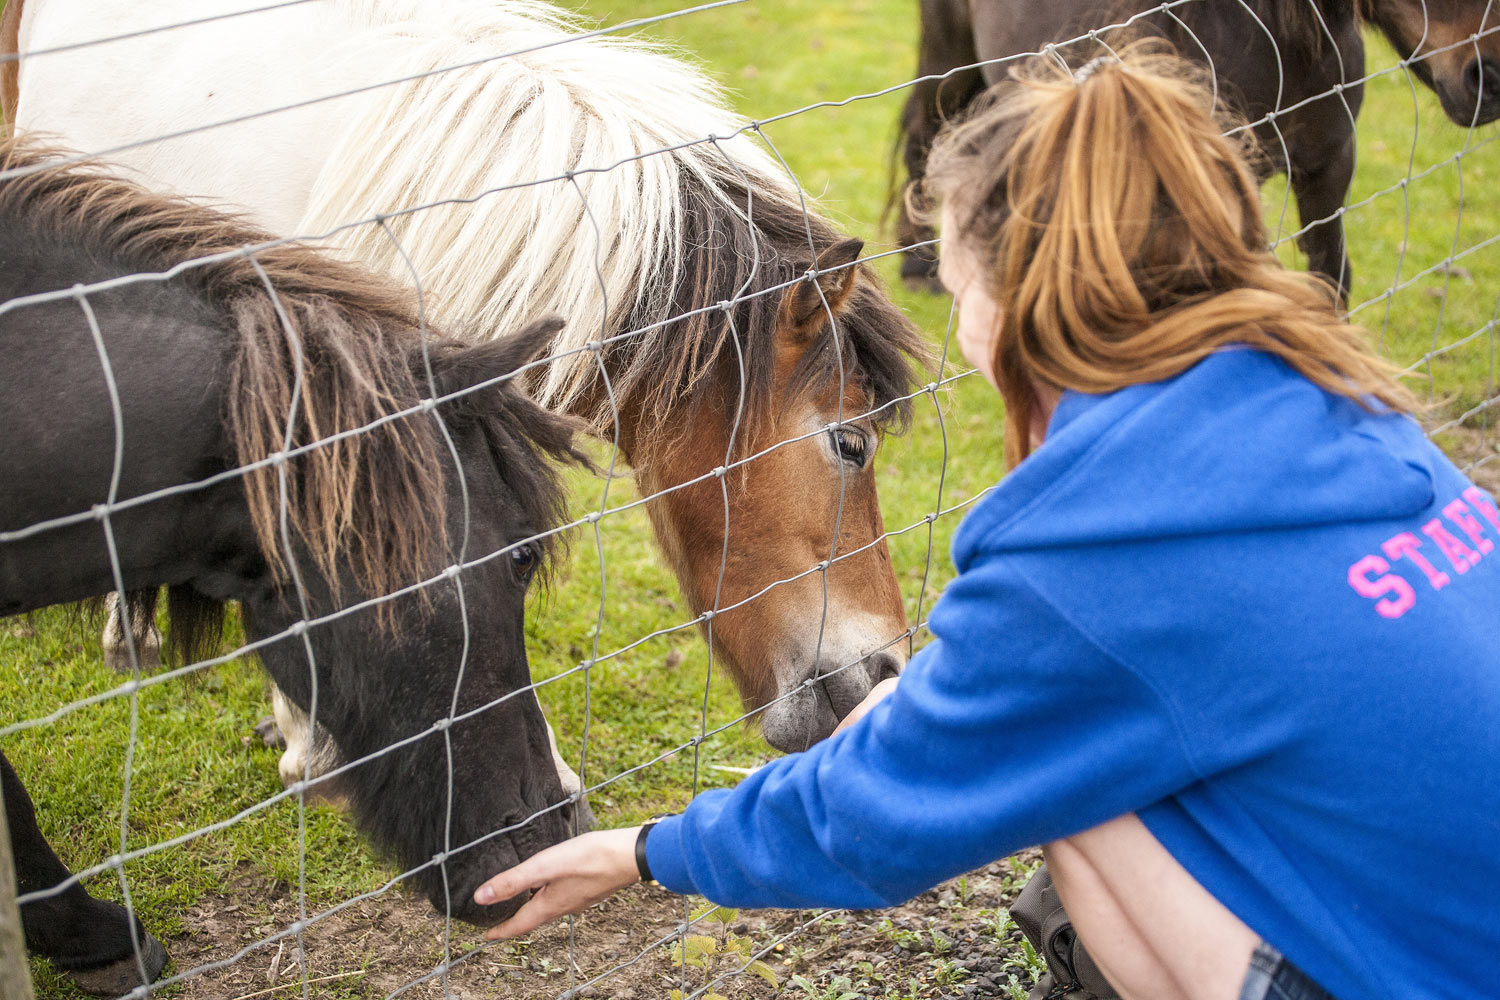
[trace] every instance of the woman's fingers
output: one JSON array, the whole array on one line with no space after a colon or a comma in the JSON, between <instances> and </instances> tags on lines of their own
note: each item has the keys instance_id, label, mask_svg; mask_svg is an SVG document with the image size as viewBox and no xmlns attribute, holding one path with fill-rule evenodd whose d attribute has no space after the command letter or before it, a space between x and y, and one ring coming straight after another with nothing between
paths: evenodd
<instances>
[{"instance_id":1,"label":"woman's fingers","mask_svg":"<svg viewBox=\"0 0 1500 1000\"><path fill-rule=\"evenodd\" d=\"M522 862L516 866L498 874L481 885L474 894L474 901L481 905L487 905L510 898L528 889L535 889L545 884L552 878L548 855L564 845L560 845L543 851Z\"/></svg>"},{"instance_id":2,"label":"woman's fingers","mask_svg":"<svg viewBox=\"0 0 1500 1000\"><path fill-rule=\"evenodd\" d=\"M639 827L589 833L553 846L485 882L475 893L475 902L485 905L510 898L528 889L537 890L532 898L510 918L487 932L486 937L492 939L518 936L561 916L578 912L638 879L634 853L634 846Z\"/></svg>"},{"instance_id":3,"label":"woman's fingers","mask_svg":"<svg viewBox=\"0 0 1500 1000\"><path fill-rule=\"evenodd\" d=\"M484 937L491 940L513 938L523 935L551 920L566 915L569 911L554 905L552 899L544 892L539 892L509 919L487 930Z\"/></svg>"}]
</instances>

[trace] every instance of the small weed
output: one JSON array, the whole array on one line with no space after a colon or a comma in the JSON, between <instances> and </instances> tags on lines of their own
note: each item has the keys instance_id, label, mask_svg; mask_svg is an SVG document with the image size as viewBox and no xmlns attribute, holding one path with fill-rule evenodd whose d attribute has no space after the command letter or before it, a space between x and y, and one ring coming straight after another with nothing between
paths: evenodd
<instances>
[{"instance_id":1,"label":"small weed","mask_svg":"<svg viewBox=\"0 0 1500 1000\"><path fill-rule=\"evenodd\" d=\"M920 935L913 931L896 926L889 917L881 919L876 928L879 933L888 940L897 945L906 948L912 948L920 943Z\"/></svg>"},{"instance_id":2,"label":"small weed","mask_svg":"<svg viewBox=\"0 0 1500 1000\"><path fill-rule=\"evenodd\" d=\"M693 967L701 970L706 983L727 975L744 972L763 978L774 988L780 988L779 976L768 964L754 957L755 950L751 937L731 933L728 926L738 918L738 910L708 904L691 913L692 920L718 926L716 934L689 934L665 947L675 968ZM724 1000L719 994L711 991L703 995L703 1000ZM681 991L675 989L669 992L673 1000L680 1000Z\"/></svg>"},{"instance_id":3,"label":"small weed","mask_svg":"<svg viewBox=\"0 0 1500 1000\"><path fill-rule=\"evenodd\" d=\"M859 1000L861 994L853 989L853 982L848 976L836 975L826 984L818 985L800 975L795 975L789 981L787 985L804 991L811 1000Z\"/></svg>"},{"instance_id":4,"label":"small weed","mask_svg":"<svg viewBox=\"0 0 1500 1000\"><path fill-rule=\"evenodd\" d=\"M929 963L933 970L931 980L933 984L939 987L950 987L964 980L969 974L967 970L955 961L946 959L934 958Z\"/></svg>"}]
</instances>

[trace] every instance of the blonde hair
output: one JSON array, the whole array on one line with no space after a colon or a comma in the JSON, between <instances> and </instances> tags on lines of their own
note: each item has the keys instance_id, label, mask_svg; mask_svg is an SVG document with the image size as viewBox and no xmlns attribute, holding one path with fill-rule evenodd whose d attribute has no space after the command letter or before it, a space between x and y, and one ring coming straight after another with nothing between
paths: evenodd
<instances>
[{"instance_id":1,"label":"blonde hair","mask_svg":"<svg viewBox=\"0 0 1500 1000\"><path fill-rule=\"evenodd\" d=\"M1246 129L1239 141L1225 136L1228 119L1216 112L1201 70L1151 41L1141 41L1074 74L1045 57L1020 65L975 114L938 136L929 158L926 184L959 230L943 233L946 241L978 255L1003 320L994 340L994 372L1006 405L1006 455L1012 466L1028 455L1037 384L1095 394L1174 377L1226 344L1243 344L1275 355L1318 386L1366 405L1413 413L1417 400L1395 378L1397 369L1371 352L1360 330L1343 320L1335 291L1318 277L1285 269L1268 248Z\"/></svg>"}]
</instances>

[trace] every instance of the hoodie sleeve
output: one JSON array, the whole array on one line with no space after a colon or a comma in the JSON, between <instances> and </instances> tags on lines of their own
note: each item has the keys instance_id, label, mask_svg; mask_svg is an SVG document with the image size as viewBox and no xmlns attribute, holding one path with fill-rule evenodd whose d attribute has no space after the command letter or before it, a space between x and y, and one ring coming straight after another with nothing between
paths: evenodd
<instances>
[{"instance_id":1,"label":"hoodie sleeve","mask_svg":"<svg viewBox=\"0 0 1500 1000\"><path fill-rule=\"evenodd\" d=\"M1119 815L1142 808L1197 780L1169 706L1140 674L1102 652L1033 589L1005 556L983 556L949 586L930 618L935 640L913 657L894 692L856 725L802 753L789 755L763 767L735 788L702 793L682 815L662 820L648 837L648 861L655 878L677 893L699 893L724 906L873 908L894 905L944 880L1020 849L1081 831Z\"/></svg>"}]
</instances>

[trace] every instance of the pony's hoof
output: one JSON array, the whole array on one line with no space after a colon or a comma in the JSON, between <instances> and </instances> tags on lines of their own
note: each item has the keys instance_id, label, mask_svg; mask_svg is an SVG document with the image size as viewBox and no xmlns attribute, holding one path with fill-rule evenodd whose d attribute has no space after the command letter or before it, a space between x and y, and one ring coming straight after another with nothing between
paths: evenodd
<instances>
[{"instance_id":1,"label":"pony's hoof","mask_svg":"<svg viewBox=\"0 0 1500 1000\"><path fill-rule=\"evenodd\" d=\"M258 736L267 748L285 750L287 745L286 740L276 722L274 716L265 716L253 727L253 732Z\"/></svg>"},{"instance_id":2,"label":"pony's hoof","mask_svg":"<svg viewBox=\"0 0 1500 1000\"><path fill-rule=\"evenodd\" d=\"M160 638L154 631L140 643L137 649L137 657L141 672L153 672L159 670L162 664ZM131 673L133 668L128 647L122 644L118 645L106 644L103 649L103 658L106 665L116 672L126 674Z\"/></svg>"},{"instance_id":3,"label":"pony's hoof","mask_svg":"<svg viewBox=\"0 0 1500 1000\"><path fill-rule=\"evenodd\" d=\"M66 974L80 990L91 995L105 997L119 997L142 985L148 985L159 977L167 962L167 953L163 945L153 936L146 933L141 941L141 956L147 977L144 984L140 977L140 968L134 953L108 965L86 970L71 970Z\"/></svg>"}]
</instances>

